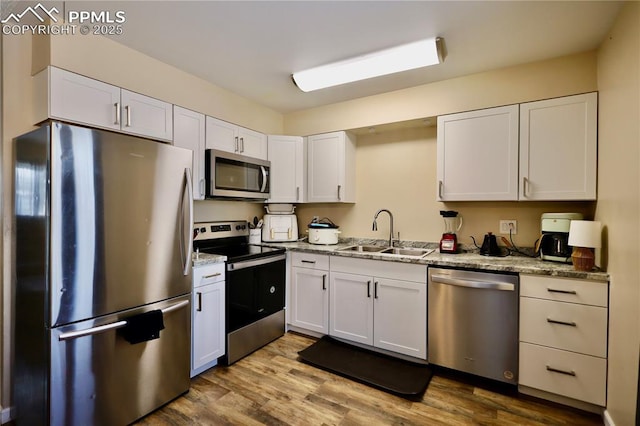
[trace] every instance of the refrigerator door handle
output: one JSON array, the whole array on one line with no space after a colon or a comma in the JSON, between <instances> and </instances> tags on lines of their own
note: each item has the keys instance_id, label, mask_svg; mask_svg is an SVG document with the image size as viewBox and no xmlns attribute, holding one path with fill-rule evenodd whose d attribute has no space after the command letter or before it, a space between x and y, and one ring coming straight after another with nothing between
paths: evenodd
<instances>
[{"instance_id":1,"label":"refrigerator door handle","mask_svg":"<svg viewBox=\"0 0 640 426\"><path fill-rule=\"evenodd\" d=\"M123 320L112 323L90 328L60 334L58 340L63 341L101 333L111 330L119 329L127 325L127 320ZM164 313L162 315L175 311L189 305L189 300L183 300L160 310Z\"/></svg>"},{"instance_id":2,"label":"refrigerator door handle","mask_svg":"<svg viewBox=\"0 0 640 426\"><path fill-rule=\"evenodd\" d=\"M181 251L184 255L184 262L183 275L185 276L189 275L191 267L191 260L193 249L193 245L191 241L193 234L194 227L193 220L193 195L191 171L189 168L185 168L186 186L186 191L188 195L189 215L189 227L188 232L185 237L184 226L184 197L181 209L181 226L182 230L180 243ZM189 241L189 244L186 244L187 247L185 251L185 241Z\"/></svg>"},{"instance_id":3,"label":"refrigerator door handle","mask_svg":"<svg viewBox=\"0 0 640 426\"><path fill-rule=\"evenodd\" d=\"M183 300L167 307L162 309L161 310L163 314L167 314L174 311L178 310L188 305L191 302L188 300Z\"/></svg>"},{"instance_id":4,"label":"refrigerator door handle","mask_svg":"<svg viewBox=\"0 0 640 426\"><path fill-rule=\"evenodd\" d=\"M59 341L63 341L77 338L85 336L93 335L105 332L111 330L119 329L127 325L127 320L112 323L86 329L79 330L66 333L60 334Z\"/></svg>"}]
</instances>

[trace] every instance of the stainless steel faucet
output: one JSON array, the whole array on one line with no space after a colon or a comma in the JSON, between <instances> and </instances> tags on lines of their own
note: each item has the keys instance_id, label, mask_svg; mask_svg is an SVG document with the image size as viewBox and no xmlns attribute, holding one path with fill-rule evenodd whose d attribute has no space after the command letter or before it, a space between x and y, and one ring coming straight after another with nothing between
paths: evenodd
<instances>
[{"instance_id":1,"label":"stainless steel faucet","mask_svg":"<svg viewBox=\"0 0 640 426\"><path fill-rule=\"evenodd\" d=\"M390 220L390 226L389 243L389 247L393 247L393 234L394 236L393 227L393 216L391 212L387 209L381 209L376 212L376 213L374 217L372 229L373 231L377 231L377 220L378 216L381 212L385 212L388 213Z\"/></svg>"}]
</instances>

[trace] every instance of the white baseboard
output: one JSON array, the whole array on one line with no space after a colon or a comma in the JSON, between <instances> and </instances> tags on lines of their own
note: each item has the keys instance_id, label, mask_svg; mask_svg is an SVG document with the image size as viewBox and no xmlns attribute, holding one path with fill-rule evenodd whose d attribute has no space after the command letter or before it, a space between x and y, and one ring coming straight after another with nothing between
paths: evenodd
<instances>
[{"instance_id":1,"label":"white baseboard","mask_svg":"<svg viewBox=\"0 0 640 426\"><path fill-rule=\"evenodd\" d=\"M8 423L9 421L13 420L13 407L8 407L6 408L2 408L0 412L0 420L2 424Z\"/></svg>"},{"instance_id":2,"label":"white baseboard","mask_svg":"<svg viewBox=\"0 0 640 426\"><path fill-rule=\"evenodd\" d=\"M615 426L615 424L608 411L608 410L605 409L603 413L603 417L604 423L605 426Z\"/></svg>"}]
</instances>

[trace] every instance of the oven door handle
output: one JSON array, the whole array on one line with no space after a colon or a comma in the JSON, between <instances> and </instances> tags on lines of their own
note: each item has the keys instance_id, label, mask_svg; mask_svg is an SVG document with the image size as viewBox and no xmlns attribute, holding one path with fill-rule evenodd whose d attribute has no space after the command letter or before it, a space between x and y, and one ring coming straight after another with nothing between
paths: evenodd
<instances>
[{"instance_id":1,"label":"oven door handle","mask_svg":"<svg viewBox=\"0 0 640 426\"><path fill-rule=\"evenodd\" d=\"M267 264L286 259L286 255L284 254L275 256L271 256L263 258L237 262L227 264L227 271L234 271L261 265Z\"/></svg>"}]
</instances>

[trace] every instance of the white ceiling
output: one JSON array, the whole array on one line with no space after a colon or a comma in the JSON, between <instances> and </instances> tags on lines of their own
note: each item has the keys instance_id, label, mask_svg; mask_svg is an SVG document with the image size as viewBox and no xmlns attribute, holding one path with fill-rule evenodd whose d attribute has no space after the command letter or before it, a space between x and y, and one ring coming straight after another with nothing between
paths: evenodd
<instances>
[{"instance_id":1,"label":"white ceiling","mask_svg":"<svg viewBox=\"0 0 640 426\"><path fill-rule=\"evenodd\" d=\"M112 37L116 41L283 113L400 89L463 75L590 50L598 47L612 25L623 2L612 1L182 1L131 1L123 2L85 2L87 9L125 10L124 34ZM444 64L308 93L301 92L291 81L292 72L432 36L444 37L447 54ZM78 7L78 2L68 2L65 7Z\"/></svg>"}]
</instances>

